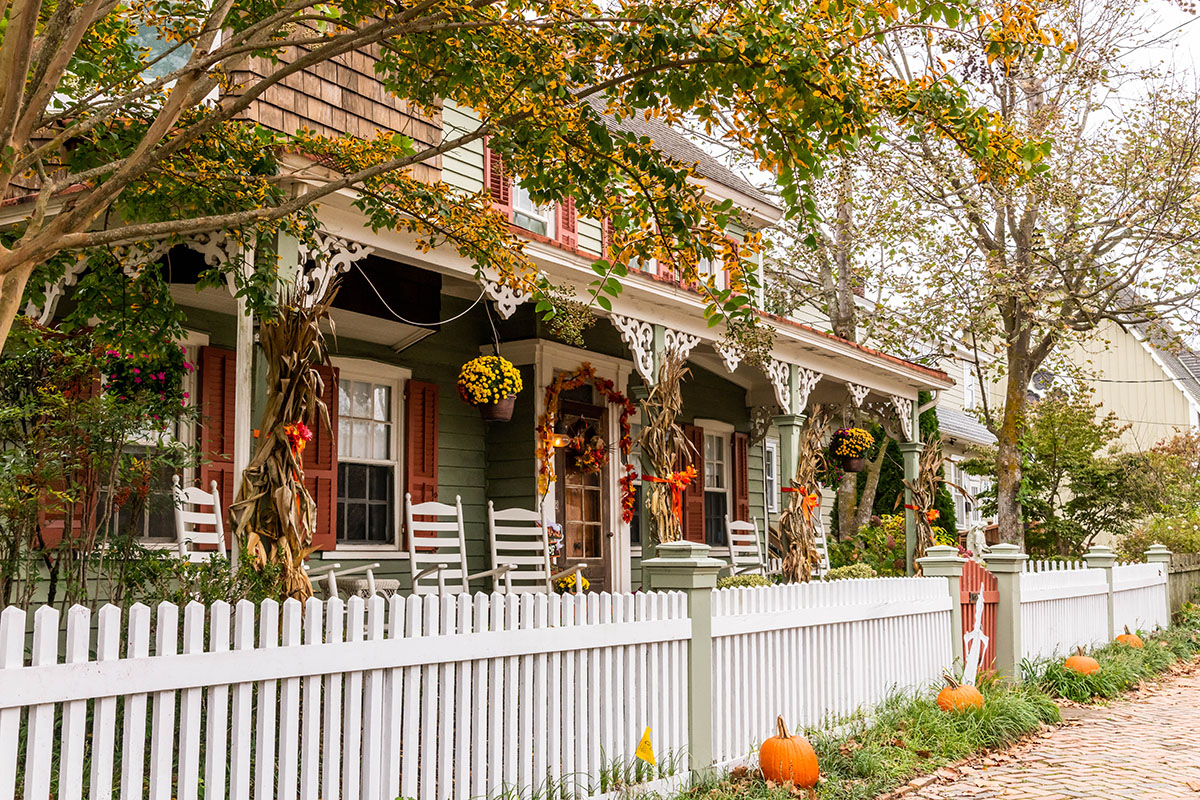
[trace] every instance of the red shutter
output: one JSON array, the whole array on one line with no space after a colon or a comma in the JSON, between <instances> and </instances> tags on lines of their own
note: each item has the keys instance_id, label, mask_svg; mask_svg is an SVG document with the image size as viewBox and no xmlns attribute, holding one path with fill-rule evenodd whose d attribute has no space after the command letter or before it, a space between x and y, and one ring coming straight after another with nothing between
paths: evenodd
<instances>
[{"instance_id":1,"label":"red shutter","mask_svg":"<svg viewBox=\"0 0 1200 800\"><path fill-rule=\"evenodd\" d=\"M324 365L317 367L322 383L321 399L327 407L331 425L328 429L318 416L311 428L314 436L305 449L303 462L305 486L313 499L316 507L316 526L312 536L314 548L318 550L332 550L336 547L337 533L338 472L337 449L338 417L338 369Z\"/></svg>"},{"instance_id":2,"label":"red shutter","mask_svg":"<svg viewBox=\"0 0 1200 800\"><path fill-rule=\"evenodd\" d=\"M221 502L227 516L229 507L235 499L236 491L233 462L235 416L235 392L236 356L233 350L205 345L200 352L200 388L199 392L200 412L200 450L203 461L199 473L199 487L205 491L209 490L211 481L216 480L219 489ZM232 525L226 518L227 546L232 546Z\"/></svg>"},{"instance_id":3,"label":"red shutter","mask_svg":"<svg viewBox=\"0 0 1200 800\"><path fill-rule=\"evenodd\" d=\"M750 521L749 478L749 438L747 434L734 432L732 439L732 472L734 503L732 518L736 520Z\"/></svg>"},{"instance_id":4,"label":"red shutter","mask_svg":"<svg viewBox=\"0 0 1200 800\"><path fill-rule=\"evenodd\" d=\"M568 197L557 205L558 222L557 227L559 240L565 247L576 248L578 243L577 232L577 216L573 197Z\"/></svg>"},{"instance_id":5,"label":"red shutter","mask_svg":"<svg viewBox=\"0 0 1200 800\"><path fill-rule=\"evenodd\" d=\"M732 266L738 262L739 251L740 247L739 243L733 240L729 241L730 251L726 257L723 268L725 289L730 287L730 271Z\"/></svg>"},{"instance_id":6,"label":"red shutter","mask_svg":"<svg viewBox=\"0 0 1200 800\"><path fill-rule=\"evenodd\" d=\"M610 219L606 217L601 221L601 249L600 256L605 259L611 261L610 250L613 243L613 227Z\"/></svg>"},{"instance_id":7,"label":"red shutter","mask_svg":"<svg viewBox=\"0 0 1200 800\"><path fill-rule=\"evenodd\" d=\"M410 379L407 383L405 393L405 418L406 468L405 491L411 494L414 504L438 499L438 384Z\"/></svg>"},{"instance_id":8,"label":"red shutter","mask_svg":"<svg viewBox=\"0 0 1200 800\"><path fill-rule=\"evenodd\" d=\"M704 428L691 425L683 425L685 435L693 445L694 450L691 454L691 463L696 469L697 477L684 492L684 538L690 541L702 543L706 542L705 531L704 474Z\"/></svg>"},{"instance_id":9,"label":"red shutter","mask_svg":"<svg viewBox=\"0 0 1200 800\"><path fill-rule=\"evenodd\" d=\"M484 154L484 161L485 179L495 207L511 219L512 213L512 181L506 170L503 160L488 147L485 139Z\"/></svg>"}]
</instances>

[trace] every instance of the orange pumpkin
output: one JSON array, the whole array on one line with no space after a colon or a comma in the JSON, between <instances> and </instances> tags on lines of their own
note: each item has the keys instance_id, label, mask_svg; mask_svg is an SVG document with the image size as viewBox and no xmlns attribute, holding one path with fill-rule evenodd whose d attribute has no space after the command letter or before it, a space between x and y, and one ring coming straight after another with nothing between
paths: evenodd
<instances>
[{"instance_id":1,"label":"orange pumpkin","mask_svg":"<svg viewBox=\"0 0 1200 800\"><path fill-rule=\"evenodd\" d=\"M778 735L769 738L762 743L759 754L759 765L765 779L779 783L790 782L797 787L808 788L815 786L819 777L819 767L816 755L810 743L801 735L789 735L783 719L780 715L777 719Z\"/></svg>"},{"instance_id":2,"label":"orange pumpkin","mask_svg":"<svg viewBox=\"0 0 1200 800\"><path fill-rule=\"evenodd\" d=\"M1064 665L1066 669L1085 675L1091 674L1095 672L1099 669L1099 664L1095 659L1084 655L1083 647L1079 647L1076 654L1067 658Z\"/></svg>"},{"instance_id":3,"label":"orange pumpkin","mask_svg":"<svg viewBox=\"0 0 1200 800\"><path fill-rule=\"evenodd\" d=\"M1130 631L1129 626L1124 626L1124 633L1116 637L1116 641L1123 644L1136 648L1143 648L1144 644L1140 637Z\"/></svg>"},{"instance_id":4,"label":"orange pumpkin","mask_svg":"<svg viewBox=\"0 0 1200 800\"><path fill-rule=\"evenodd\" d=\"M943 677L948 685L939 692L936 703L944 711L964 711L969 708L982 708L984 704L984 699L982 695L974 686L960 684L950 673L946 672Z\"/></svg>"}]
</instances>

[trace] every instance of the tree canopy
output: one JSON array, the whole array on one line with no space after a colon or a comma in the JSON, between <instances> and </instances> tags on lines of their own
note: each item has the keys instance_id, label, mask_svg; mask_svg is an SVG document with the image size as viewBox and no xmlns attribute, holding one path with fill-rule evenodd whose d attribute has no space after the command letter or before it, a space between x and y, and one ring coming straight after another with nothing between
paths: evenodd
<instances>
[{"instance_id":1,"label":"tree canopy","mask_svg":"<svg viewBox=\"0 0 1200 800\"><path fill-rule=\"evenodd\" d=\"M471 195L420 171L448 153L485 139L537 203L572 196L580 213L611 221L615 243L598 265L597 302L617 292L629 258L656 258L691 276L701 256L736 259L754 253L754 240L735 253L720 236L734 209L704 202L692 165L674 162L646 138L618 130L609 121L637 115L696 125L728 142L777 177L781 196L797 215L813 207L808 188L828 154L854 148L887 123L930 133L997 180L1020 173L1044 152L993 113L975 109L955 77L940 63L899 71L889 58L888 43L909 32L952 28L977 12L967 0L680 2L557 0L342 0L163 0L151 3L110 0L0 0L0 194L8 200L0 244L0 343L20 307L27 283L39 286L84 254L211 231L228 231L249 243L268 241L281 231L304 239L315 227L314 205L338 193L351 197L376 229L410 230L424 247L450 245L477 265L547 296L547 287L485 192ZM257 102L292 76L352 53L367 54L387 94L432 121L449 102L476 116L479 126L426 140L391 130L364 138L305 130L280 130L256 121ZM1031 8L1007 5L1005 13L977 18L991 62L1010 63L1050 43ZM736 271L730 289L710 291L709 316L749 320L747 277ZM256 303L270 305L274 260L261 257L252 270L235 269L238 290ZM140 281L147 300L170 304L148 269L133 278L116 269L113 280ZM227 267L213 267L202 279L216 284Z\"/></svg>"}]
</instances>

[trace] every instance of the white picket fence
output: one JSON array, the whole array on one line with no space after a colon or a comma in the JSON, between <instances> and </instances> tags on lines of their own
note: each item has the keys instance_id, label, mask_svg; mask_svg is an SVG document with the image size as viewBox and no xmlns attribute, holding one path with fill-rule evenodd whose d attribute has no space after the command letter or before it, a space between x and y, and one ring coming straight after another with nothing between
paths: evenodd
<instances>
[{"instance_id":1,"label":"white picket fence","mask_svg":"<svg viewBox=\"0 0 1200 800\"><path fill-rule=\"evenodd\" d=\"M58 610L40 607L32 617L32 655L25 660L28 617L15 607L0 613L0 800L112 800L395 800L446 800L539 794L580 797L609 793L631 778L629 764L645 728L650 727L660 770L635 774L642 781L685 770L688 745L688 651L696 642L684 594L648 592L631 595L403 597L278 603L146 608L71 609L63 627ZM713 707L718 760L745 759L772 730L776 713L796 726L816 724L882 700L890 690L924 688L950 663L950 600L944 580L884 579L716 591L712 621Z\"/></svg>"},{"instance_id":2,"label":"white picket fence","mask_svg":"<svg viewBox=\"0 0 1200 800\"><path fill-rule=\"evenodd\" d=\"M1153 563L1118 565L1113 568L1114 620L1116 632L1122 632L1127 625L1132 631L1166 627L1170 624L1167 599L1167 570L1165 564Z\"/></svg>"},{"instance_id":3,"label":"white picket fence","mask_svg":"<svg viewBox=\"0 0 1200 800\"><path fill-rule=\"evenodd\" d=\"M1108 619L1108 584L1104 570L1067 570L1030 571L1020 574L1022 647L1022 658L1035 659L1064 655L1079 646L1088 648L1109 642Z\"/></svg>"},{"instance_id":4,"label":"white picket fence","mask_svg":"<svg viewBox=\"0 0 1200 800\"><path fill-rule=\"evenodd\" d=\"M793 727L814 726L878 703L890 692L925 688L937 681L943 668L952 663L949 632L951 601L944 578L885 578L719 590L713 594L713 755L718 764L742 759L761 744L779 714Z\"/></svg>"},{"instance_id":5,"label":"white picket fence","mask_svg":"<svg viewBox=\"0 0 1200 800\"><path fill-rule=\"evenodd\" d=\"M570 795L598 793L612 758L631 756L646 726L652 726L659 753L686 750L686 649L691 630L682 594L422 597L297 603L228 606L191 604L183 610L181 651L177 606L162 604L152 623L150 608L133 605L125 619L116 607L100 609L94 644L89 610L72 608L67 621L65 658L59 659L59 613L44 607L35 612L32 662L22 665L26 615L15 608L0 614L0 800L10 800L19 782L26 800L126 799L195 800L200 796L236 800L391 800L399 796L421 800L463 800L498 795L508 787L544 787L549 779L568 782Z\"/></svg>"},{"instance_id":6,"label":"white picket fence","mask_svg":"<svg viewBox=\"0 0 1200 800\"><path fill-rule=\"evenodd\" d=\"M1087 569L1087 565L1082 561L1035 560L1030 560L1024 563L1024 572L1040 572L1080 570Z\"/></svg>"}]
</instances>

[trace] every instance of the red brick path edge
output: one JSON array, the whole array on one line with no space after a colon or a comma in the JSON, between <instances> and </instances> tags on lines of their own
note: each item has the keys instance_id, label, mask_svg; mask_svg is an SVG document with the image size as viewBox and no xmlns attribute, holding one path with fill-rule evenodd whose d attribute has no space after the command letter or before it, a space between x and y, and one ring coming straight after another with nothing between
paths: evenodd
<instances>
[{"instance_id":1,"label":"red brick path edge","mask_svg":"<svg viewBox=\"0 0 1200 800\"><path fill-rule=\"evenodd\" d=\"M1157 681L1144 683L1123 697L1104 706L1063 705L1063 724L1049 727L1006 750L967 760L914 780L879 800L991 800L1067 800L1073 798L1157 800L1200 799L1200 660L1176 664Z\"/></svg>"}]
</instances>

